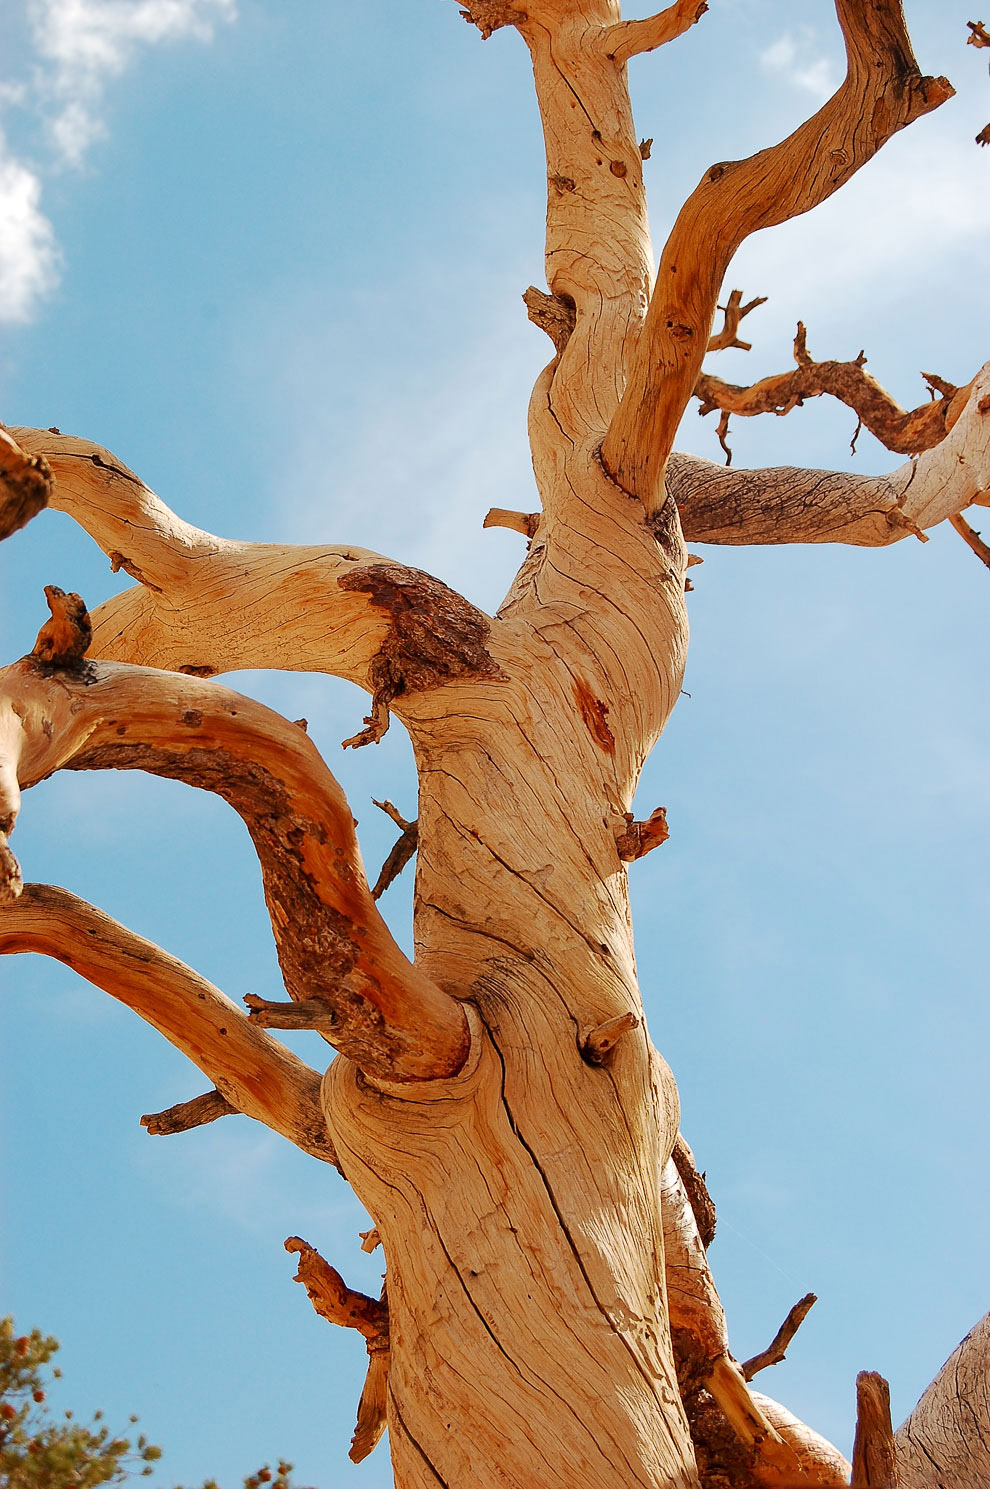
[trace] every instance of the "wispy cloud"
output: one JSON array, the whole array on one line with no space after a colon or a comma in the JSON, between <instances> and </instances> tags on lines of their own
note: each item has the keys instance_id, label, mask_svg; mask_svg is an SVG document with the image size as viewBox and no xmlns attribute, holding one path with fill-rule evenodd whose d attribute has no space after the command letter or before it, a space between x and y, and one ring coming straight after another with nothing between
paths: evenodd
<instances>
[{"instance_id":1,"label":"wispy cloud","mask_svg":"<svg viewBox=\"0 0 990 1489\"><path fill-rule=\"evenodd\" d=\"M791 33L786 33L760 55L761 65L769 72L784 75L791 84L823 101L833 93L840 80L840 75L831 60L817 51L812 35L808 33L796 38Z\"/></svg>"},{"instance_id":2,"label":"wispy cloud","mask_svg":"<svg viewBox=\"0 0 990 1489\"><path fill-rule=\"evenodd\" d=\"M60 257L52 224L40 209L41 183L39 176L14 157L9 150L4 135L0 131L0 323L22 323L29 320L38 301L53 289L58 282Z\"/></svg>"},{"instance_id":3,"label":"wispy cloud","mask_svg":"<svg viewBox=\"0 0 990 1489\"><path fill-rule=\"evenodd\" d=\"M121 75L132 62L140 48L189 39L209 42L216 22L233 19L236 0L34 0L29 9L31 34L40 64L37 76L37 89L50 113L50 129L57 151L65 162L78 167L92 143L106 132L100 111L107 82Z\"/></svg>"},{"instance_id":4,"label":"wispy cloud","mask_svg":"<svg viewBox=\"0 0 990 1489\"><path fill-rule=\"evenodd\" d=\"M0 83L0 108L25 110L44 121L49 157L40 163L18 156L0 130L0 323L25 323L32 318L42 300L58 286L61 258L52 224L40 208L44 173L62 167L80 168L90 147L106 133L104 106L107 85L133 65L142 49L168 42L211 40L216 24L234 19L236 0L30 0L27 11L30 52L21 65L21 81Z\"/></svg>"}]
</instances>

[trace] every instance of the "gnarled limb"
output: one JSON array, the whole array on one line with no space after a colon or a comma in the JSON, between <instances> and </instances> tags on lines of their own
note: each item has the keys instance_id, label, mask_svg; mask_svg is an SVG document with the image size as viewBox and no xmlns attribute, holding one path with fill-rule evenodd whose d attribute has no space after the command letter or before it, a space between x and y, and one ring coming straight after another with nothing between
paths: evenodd
<instances>
[{"instance_id":1,"label":"gnarled limb","mask_svg":"<svg viewBox=\"0 0 990 1489\"><path fill-rule=\"evenodd\" d=\"M452 1075L464 1062L469 1040L463 1008L416 969L398 948L374 904L365 879L346 797L304 731L258 704L213 683L148 669L84 661L74 668L58 669L29 657L0 672L0 690L6 815L16 815L18 785L29 786L57 769L138 768L221 794L245 821L257 851L282 972L288 992L296 1000L320 999L327 1006L327 1038L366 1071L393 1081Z\"/></svg>"},{"instance_id":2,"label":"gnarled limb","mask_svg":"<svg viewBox=\"0 0 990 1489\"><path fill-rule=\"evenodd\" d=\"M923 78L914 59L899 0L835 0L846 46L848 75L827 104L785 140L742 161L714 165L683 206L664 249L644 331L632 359L627 386L603 443L604 466L626 491L640 498L650 513L663 509L663 475L681 416L696 384L707 347L719 290L734 252L752 232L784 222L818 205L845 183L894 133L949 98L953 90L945 79Z\"/></svg>"},{"instance_id":3,"label":"gnarled limb","mask_svg":"<svg viewBox=\"0 0 990 1489\"><path fill-rule=\"evenodd\" d=\"M901 1489L985 1489L990 1480L990 1438L985 1425L990 1419L990 1312L983 1317L957 1347L895 1435L895 1441Z\"/></svg>"},{"instance_id":4,"label":"gnarled limb","mask_svg":"<svg viewBox=\"0 0 990 1489\"><path fill-rule=\"evenodd\" d=\"M20 447L6 429L0 426L0 541L21 528L49 503L53 483L51 470L42 456L28 453Z\"/></svg>"},{"instance_id":5,"label":"gnarled limb","mask_svg":"<svg viewBox=\"0 0 990 1489\"><path fill-rule=\"evenodd\" d=\"M693 456L675 453L668 462L667 487L676 502L686 539L720 544L757 544L842 542L860 546L884 546L911 534L917 535L980 500L990 484L990 367L987 363L972 382L964 407L941 442L884 477L780 467L761 470L729 470Z\"/></svg>"},{"instance_id":6,"label":"gnarled limb","mask_svg":"<svg viewBox=\"0 0 990 1489\"><path fill-rule=\"evenodd\" d=\"M385 1430L389 1360L389 1317L386 1290L383 1285L381 1300L375 1300L348 1287L340 1275L313 1247L298 1237L289 1237L284 1249L299 1256L296 1280L304 1285L315 1311L328 1321L341 1326L354 1328L364 1336L369 1358L368 1370L358 1407L357 1420L349 1456L354 1463L363 1461L377 1444Z\"/></svg>"},{"instance_id":7,"label":"gnarled limb","mask_svg":"<svg viewBox=\"0 0 990 1489\"><path fill-rule=\"evenodd\" d=\"M854 410L862 424L893 452L912 455L934 447L943 439L964 406L970 389L959 389L931 375L921 374L928 380L933 393L939 394L911 411L904 410L864 369L866 358L862 352L852 361L814 361L807 352L805 326L799 321L794 344L796 370L767 377L750 386L733 385L702 371L693 394L699 399L701 416L718 409L728 414L751 417L766 413L785 415L808 399L828 394Z\"/></svg>"},{"instance_id":8,"label":"gnarled limb","mask_svg":"<svg viewBox=\"0 0 990 1489\"><path fill-rule=\"evenodd\" d=\"M16 902L0 907L0 954L36 952L60 961L140 1015L201 1069L231 1106L274 1130L313 1156L337 1165L320 1106L320 1075L277 1041L251 1025L242 1011L219 990L179 960L64 889L49 885L27 884Z\"/></svg>"},{"instance_id":9,"label":"gnarled limb","mask_svg":"<svg viewBox=\"0 0 990 1489\"><path fill-rule=\"evenodd\" d=\"M363 548L245 543L217 537L183 521L109 451L91 442L34 428L11 430L25 454L46 460L55 478L50 505L74 518L109 556L112 568L130 573L139 585L94 610L91 656L207 676L234 669L267 668L322 672L355 682L374 693L379 736L387 726L389 704L406 694L462 676L497 672L485 649L490 620L447 586L418 570L399 565Z\"/></svg>"},{"instance_id":10,"label":"gnarled limb","mask_svg":"<svg viewBox=\"0 0 990 1489\"><path fill-rule=\"evenodd\" d=\"M623 64L634 56L654 50L674 40L692 27L708 10L707 0L676 0L676 3L659 13L644 19L619 22L610 26L601 34L600 45L612 59Z\"/></svg>"}]
</instances>

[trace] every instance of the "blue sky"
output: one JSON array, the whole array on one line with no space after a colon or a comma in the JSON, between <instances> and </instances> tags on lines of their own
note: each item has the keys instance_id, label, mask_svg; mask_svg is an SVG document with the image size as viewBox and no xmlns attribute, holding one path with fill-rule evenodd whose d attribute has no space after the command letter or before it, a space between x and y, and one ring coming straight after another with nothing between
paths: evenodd
<instances>
[{"instance_id":1,"label":"blue sky","mask_svg":"<svg viewBox=\"0 0 990 1489\"><path fill-rule=\"evenodd\" d=\"M522 555L516 535L480 529L489 505L532 508L524 406L549 344L526 320L519 294L542 279L543 160L527 58L510 31L483 44L450 3L316 0L6 0L0 96L0 419L79 433L108 445L186 518L233 537L361 542L436 573L493 609ZM654 1038L680 1081L684 1130L709 1178L721 1219L711 1256L741 1358L764 1346L797 1296L821 1296L785 1363L759 1384L848 1448L857 1369L885 1372L900 1417L987 1304L986 884L988 720L985 656L990 577L949 529L889 549L705 550L691 599L692 651L684 697L644 776L640 804L668 806L671 842L632 869L639 963ZM65 1404L131 1413L167 1452L153 1483L236 1482L265 1458L289 1456L303 1485L390 1485L385 1448L357 1469L345 1457L364 1365L360 1341L315 1319L280 1242L302 1233L359 1286L375 1287L381 1264L357 1250L365 1215L335 1175L239 1117L169 1140L148 1138L137 1118L202 1090L201 1076L124 1009L53 963L3 958L5 1310L62 1338ZM984 282L990 211L990 155L972 142L990 115L986 54L965 46L970 10L954 0L905 4L922 67L951 76L959 97L905 133L824 208L745 245L729 277L769 302L746 323L755 350L712 359L720 375L743 381L787 366L797 318L820 358L868 352L871 370L906 404L922 401L921 367L965 383L990 353ZM29 793L14 842L28 878L65 884L190 963L235 997L278 987L257 869L242 826L220 802L162 780L65 774ZM657 243L705 166L773 141L816 107L841 75L836 23L827 0L714 0L701 26L630 70L638 129L657 140L646 176ZM372 874L392 841L371 795L415 807L409 751L397 725L375 751L340 752L364 710L363 694L329 679L267 673L232 680L293 718L303 714L350 797ZM42 585L55 582L97 604L122 578L69 520L47 513L1 550L3 658L26 652L44 616ZM898 463L864 433L850 461L851 415L814 403L785 419L734 423L735 462L884 470ZM718 458L712 423L687 412L679 445ZM410 874L382 902L396 933L408 935Z\"/></svg>"}]
</instances>

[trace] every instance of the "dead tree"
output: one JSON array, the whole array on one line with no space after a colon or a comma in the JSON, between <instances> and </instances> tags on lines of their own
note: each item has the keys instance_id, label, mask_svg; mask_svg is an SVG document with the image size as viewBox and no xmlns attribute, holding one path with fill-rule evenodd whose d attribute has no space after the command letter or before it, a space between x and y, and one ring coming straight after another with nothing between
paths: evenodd
<instances>
[{"instance_id":1,"label":"dead tree","mask_svg":"<svg viewBox=\"0 0 990 1489\"><path fill-rule=\"evenodd\" d=\"M302 1240L289 1241L318 1312L363 1333L370 1364L351 1456L370 1452L386 1424L400 1489L600 1489L838 1485L896 1475L896 1445L876 1377L864 1378L856 1467L776 1403L750 1389L746 1377L788 1346L794 1315L764 1357L737 1365L706 1256L712 1210L679 1127L677 1087L647 1034L634 965L626 865L665 839L663 811L637 823L629 808L641 769L680 693L686 646L687 542L891 544L959 515L990 488L990 364L960 389L931 376L932 401L903 411L861 365L813 361L799 327L794 370L741 389L702 371L707 349L738 344L743 295L729 294L719 329L712 330L732 255L748 235L806 212L832 194L896 132L949 98L950 84L919 72L897 0L836 0L848 71L835 96L785 140L746 159L713 164L682 208L654 272L626 62L674 40L704 15L704 0L681 0L651 19L621 21L617 0L466 0L462 15L484 35L514 27L530 52L547 149L547 287L524 298L555 349L531 396L529 420L539 511L490 514L528 539L528 552L499 613L490 618L434 577L365 549L281 547L228 541L184 523L107 449L53 432L11 428L0 441L8 533L47 504L72 516L137 584L89 616L78 597L48 590L52 614L30 653L3 671L0 731L0 950L51 954L139 1012L202 1069L211 1086L204 1096L143 1120L164 1133L242 1111L341 1171L375 1220L365 1244L384 1248L388 1296L359 1295ZM257 851L288 1000L237 1008L193 971L61 888L22 884L7 842L24 789L56 770L142 769L219 794L243 817ZM362 872L348 802L303 729L212 680L229 669L274 667L331 673L364 686L372 705L352 747L379 741L395 714L411 735L419 773L418 823L397 819L409 854L417 846L414 963L395 945ZM843 401L905 462L883 478L787 468L737 471L673 452L676 429L693 396L723 417L781 411L825 392ZM966 1433L977 1407L939 1379L907 1426L900 1484L920 1489L941 1443L959 1483L983 1481ZM338 1051L322 1079L266 1030L312 1029Z\"/></svg>"}]
</instances>

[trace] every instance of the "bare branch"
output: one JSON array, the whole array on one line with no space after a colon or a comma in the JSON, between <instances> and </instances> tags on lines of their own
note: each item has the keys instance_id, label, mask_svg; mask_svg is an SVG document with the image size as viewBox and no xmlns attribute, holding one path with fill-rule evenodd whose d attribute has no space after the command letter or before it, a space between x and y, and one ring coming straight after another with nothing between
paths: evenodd
<instances>
[{"instance_id":1,"label":"bare branch","mask_svg":"<svg viewBox=\"0 0 990 1489\"><path fill-rule=\"evenodd\" d=\"M4 427L0 425L0 540L5 539L24 526L49 503L53 481L50 467L42 456L22 450Z\"/></svg>"},{"instance_id":2,"label":"bare branch","mask_svg":"<svg viewBox=\"0 0 990 1489\"><path fill-rule=\"evenodd\" d=\"M390 801L380 802L373 798L373 803L390 817L401 829L401 836L394 844L385 861L374 886L371 891L373 899L377 900L398 876L417 851L418 845L418 820L407 821L398 811Z\"/></svg>"},{"instance_id":3,"label":"bare branch","mask_svg":"<svg viewBox=\"0 0 990 1489\"><path fill-rule=\"evenodd\" d=\"M0 672L0 730L5 780L11 781L9 818L16 813L15 787L31 785L56 769L142 769L220 794L246 822L257 852L285 985L294 1001L323 1000L327 1006L326 1037L368 1073L399 1081L449 1076L462 1066L470 1040L462 1006L428 979L402 954L377 910L364 877L351 813L343 792L305 732L260 705L211 682L140 668L85 662L59 671L30 657Z\"/></svg>"},{"instance_id":4,"label":"bare branch","mask_svg":"<svg viewBox=\"0 0 990 1489\"><path fill-rule=\"evenodd\" d=\"M691 28L708 10L707 0L676 0L675 4L649 18L619 22L607 28L602 34L600 45L617 63L624 64L634 56L654 50L674 40Z\"/></svg>"},{"instance_id":5,"label":"bare branch","mask_svg":"<svg viewBox=\"0 0 990 1489\"><path fill-rule=\"evenodd\" d=\"M987 31L983 22L966 22L967 26L971 33L970 37L967 39L967 43L979 47L977 48L990 47L990 32Z\"/></svg>"},{"instance_id":6,"label":"bare branch","mask_svg":"<svg viewBox=\"0 0 990 1489\"><path fill-rule=\"evenodd\" d=\"M140 1120L151 1135L172 1135L206 1125L226 1115L237 1114L238 1109L225 1098L218 1090L214 1089L200 1096L173 1106L161 1112L143 1115Z\"/></svg>"},{"instance_id":7,"label":"bare branch","mask_svg":"<svg viewBox=\"0 0 990 1489\"><path fill-rule=\"evenodd\" d=\"M723 325L720 331L709 338L707 349L708 353L731 348L749 351L753 345L738 338L738 331L741 320L755 309L767 302L767 296L756 297L744 305L742 301L742 291L735 289L730 292L726 307L716 307L723 312Z\"/></svg>"},{"instance_id":8,"label":"bare branch","mask_svg":"<svg viewBox=\"0 0 990 1489\"><path fill-rule=\"evenodd\" d=\"M987 363L970 385L960 412L958 396L952 399L951 426L942 441L887 475L874 477L789 467L731 471L691 456L675 453L668 462L667 489L676 502L686 540L724 544L844 542L859 546L884 546L912 534L917 535L982 500L990 484L990 367Z\"/></svg>"},{"instance_id":9,"label":"bare branch","mask_svg":"<svg viewBox=\"0 0 990 1489\"><path fill-rule=\"evenodd\" d=\"M364 1336L369 1356L368 1373L359 1403L357 1421L349 1456L353 1462L363 1461L380 1439L386 1426L386 1406L389 1357L389 1316L385 1287L379 1301L347 1287L339 1273L323 1259L315 1249L298 1237L289 1237L285 1243L285 1250L299 1255L298 1271L294 1280L303 1284L316 1312L328 1321L341 1326L354 1328Z\"/></svg>"},{"instance_id":10,"label":"bare branch","mask_svg":"<svg viewBox=\"0 0 990 1489\"><path fill-rule=\"evenodd\" d=\"M808 1293L791 1308L780 1328L767 1348L743 1363L741 1367L745 1379L748 1383L759 1371L784 1361L786 1357L786 1351L804 1319L817 1300L815 1293Z\"/></svg>"},{"instance_id":11,"label":"bare branch","mask_svg":"<svg viewBox=\"0 0 990 1489\"><path fill-rule=\"evenodd\" d=\"M0 954L31 952L47 955L63 963L140 1015L205 1073L229 1105L276 1131L313 1156L337 1165L320 1106L320 1076L281 1044L254 1027L230 999L186 965L62 888L28 883L18 901L0 908Z\"/></svg>"},{"instance_id":12,"label":"bare branch","mask_svg":"<svg viewBox=\"0 0 990 1489\"><path fill-rule=\"evenodd\" d=\"M949 517L950 524L963 539L984 564L990 567L990 546L981 537L979 532L973 529L960 513Z\"/></svg>"},{"instance_id":13,"label":"bare branch","mask_svg":"<svg viewBox=\"0 0 990 1489\"><path fill-rule=\"evenodd\" d=\"M699 413L703 416L715 409L749 418L768 412L785 416L807 399L829 394L855 411L861 422L892 452L912 455L934 447L943 439L968 398L969 388L959 389L940 378L922 373L938 396L907 412L863 369L866 359L862 352L850 362L816 362L807 354L805 326L799 321L794 347L797 366L793 371L764 378L749 387L733 385L702 371L693 394L700 402Z\"/></svg>"},{"instance_id":14,"label":"bare branch","mask_svg":"<svg viewBox=\"0 0 990 1489\"><path fill-rule=\"evenodd\" d=\"M879 1373L861 1372L857 1377L857 1419L852 1464L851 1489L898 1489L898 1477L895 1445L891 1421L889 1387L887 1382Z\"/></svg>"},{"instance_id":15,"label":"bare branch","mask_svg":"<svg viewBox=\"0 0 990 1489\"><path fill-rule=\"evenodd\" d=\"M746 236L812 209L842 186L895 132L942 103L953 91L945 79L922 78L913 56L899 0L835 0L846 46L848 68L845 80L831 100L784 141L745 160L715 164L683 206L664 249L644 331L635 352L623 398L603 443L603 464L625 490L641 499L650 514L660 510L664 503L663 474L681 416L695 386L707 347L719 289L732 257Z\"/></svg>"}]
</instances>

